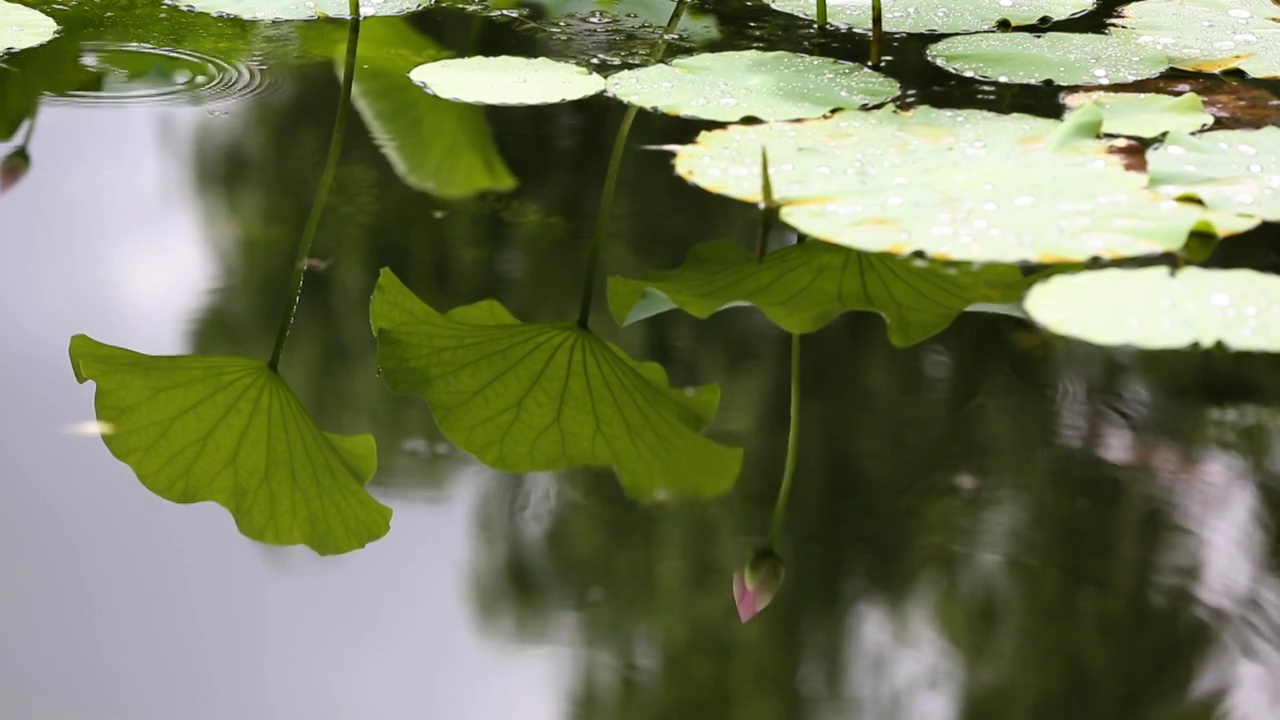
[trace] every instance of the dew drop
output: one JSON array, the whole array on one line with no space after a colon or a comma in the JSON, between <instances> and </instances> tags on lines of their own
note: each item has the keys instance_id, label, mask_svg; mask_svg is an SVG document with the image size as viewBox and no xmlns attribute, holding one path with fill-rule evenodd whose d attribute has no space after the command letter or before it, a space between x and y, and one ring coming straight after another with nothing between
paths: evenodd
<instances>
[{"instance_id":1,"label":"dew drop","mask_svg":"<svg viewBox=\"0 0 1280 720\"><path fill-rule=\"evenodd\" d=\"M1211 295L1209 299L1211 304L1217 307L1228 307L1231 303L1230 297L1224 293L1218 292Z\"/></svg>"}]
</instances>

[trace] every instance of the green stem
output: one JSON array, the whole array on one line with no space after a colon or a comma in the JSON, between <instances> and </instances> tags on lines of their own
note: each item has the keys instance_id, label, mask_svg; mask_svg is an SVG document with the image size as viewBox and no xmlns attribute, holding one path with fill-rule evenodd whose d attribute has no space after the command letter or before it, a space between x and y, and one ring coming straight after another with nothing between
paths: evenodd
<instances>
[{"instance_id":1,"label":"green stem","mask_svg":"<svg viewBox=\"0 0 1280 720\"><path fill-rule=\"evenodd\" d=\"M879 67L881 62L883 38L883 23L882 0L872 0L872 33L870 55L870 64L874 67Z\"/></svg>"},{"instance_id":2,"label":"green stem","mask_svg":"<svg viewBox=\"0 0 1280 720\"><path fill-rule=\"evenodd\" d=\"M614 200L616 187L630 130L639 110L638 106L631 106L627 110L620 124L615 140L598 208L596 220L588 253L583 287L577 324L584 330L589 329L588 325L599 261L604 238L607 231Z\"/></svg>"},{"instance_id":3,"label":"green stem","mask_svg":"<svg viewBox=\"0 0 1280 720\"><path fill-rule=\"evenodd\" d=\"M828 24L827 4L826 0L817 0L817 6L816 21L820 27L824 27Z\"/></svg>"},{"instance_id":4,"label":"green stem","mask_svg":"<svg viewBox=\"0 0 1280 720\"><path fill-rule=\"evenodd\" d=\"M792 334L791 341L790 423L785 463L781 486L776 500L770 533L770 545L776 544L779 538L796 469L798 457L799 424L800 414L801 382L800 360L801 334Z\"/></svg>"},{"instance_id":5,"label":"green stem","mask_svg":"<svg viewBox=\"0 0 1280 720\"><path fill-rule=\"evenodd\" d=\"M612 211L616 188L630 131L640 108L636 106L630 106L621 121L615 139L600 199L588 253L577 324L584 330L590 330L588 326L600 256ZM669 43L670 37L679 25L689 0L678 0L663 31L662 38L651 53L653 61L660 61Z\"/></svg>"},{"instance_id":6,"label":"green stem","mask_svg":"<svg viewBox=\"0 0 1280 720\"><path fill-rule=\"evenodd\" d=\"M336 175L346 129L352 92L361 22L359 0L348 0L350 16L341 91L325 165L295 257L289 293L286 297L287 305L279 326L269 364L270 369L277 371L289 333L293 324L305 277L307 262L329 192Z\"/></svg>"}]
</instances>

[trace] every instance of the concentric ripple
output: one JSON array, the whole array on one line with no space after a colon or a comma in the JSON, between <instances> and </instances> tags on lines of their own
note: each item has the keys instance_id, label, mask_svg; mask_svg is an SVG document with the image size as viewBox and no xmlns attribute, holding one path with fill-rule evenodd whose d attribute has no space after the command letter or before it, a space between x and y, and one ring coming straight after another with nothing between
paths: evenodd
<instances>
[{"instance_id":1,"label":"concentric ripple","mask_svg":"<svg viewBox=\"0 0 1280 720\"><path fill-rule=\"evenodd\" d=\"M155 47L142 44L87 42L82 45L81 64L101 77L100 88L72 91L59 95L61 99L77 103L176 103L205 104L222 103L243 99L267 90L270 85L261 66L250 62L230 62L211 56L187 50Z\"/></svg>"}]
</instances>

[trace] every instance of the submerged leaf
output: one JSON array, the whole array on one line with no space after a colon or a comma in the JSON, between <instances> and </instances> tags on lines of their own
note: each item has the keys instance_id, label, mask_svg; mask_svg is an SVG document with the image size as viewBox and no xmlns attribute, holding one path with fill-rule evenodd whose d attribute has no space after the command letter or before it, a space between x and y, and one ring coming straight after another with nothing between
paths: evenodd
<instances>
[{"instance_id":1,"label":"submerged leaf","mask_svg":"<svg viewBox=\"0 0 1280 720\"><path fill-rule=\"evenodd\" d=\"M1147 138L1153 138L1171 131L1196 132L1213 123L1213 117L1205 112L1201 98L1193 93L1187 93L1176 97L1155 93L1122 93L1098 91L1084 91L1070 94L1063 98L1064 105L1071 110L1091 104L1099 108L1103 116L1102 133Z\"/></svg>"},{"instance_id":2,"label":"submerged leaf","mask_svg":"<svg viewBox=\"0 0 1280 720\"><path fill-rule=\"evenodd\" d=\"M927 52L930 60L948 70L969 77L978 77L999 82L1033 84L1049 81L1064 85L1101 85L1139 80L1157 75L1170 65L1168 57L1160 50L1104 35L1052 32L1039 36L1023 33L982 34L949 38L931 46Z\"/></svg>"},{"instance_id":3,"label":"submerged leaf","mask_svg":"<svg viewBox=\"0 0 1280 720\"><path fill-rule=\"evenodd\" d=\"M819 329L844 312L866 310L876 312L886 319L890 340L899 347L918 343L947 327L959 313L975 303L1009 303L1018 299L1027 286L1018 268L1006 265L977 268L952 267L935 263L921 264L891 255L864 253L820 242L806 242L768 254L761 263L754 256L731 242L718 242L695 246L684 266L637 280L611 276L607 294L613 316L623 326L678 307L701 319L727 308L750 304L759 308L774 323L790 333L808 333Z\"/></svg>"},{"instance_id":4,"label":"submerged leaf","mask_svg":"<svg viewBox=\"0 0 1280 720\"><path fill-rule=\"evenodd\" d=\"M250 20L269 21L292 20L309 20L327 17L348 18L349 0L167 0L186 8L208 13L233 16ZM381 15L398 15L415 11L431 4L431 0L360 0L360 9L362 17Z\"/></svg>"},{"instance_id":5,"label":"submerged leaf","mask_svg":"<svg viewBox=\"0 0 1280 720\"><path fill-rule=\"evenodd\" d=\"M460 199L487 192L508 192L518 184L498 150L481 107L448 101L425 94L404 76L420 62L445 56L447 52L415 29L406 18L389 18L365 24L358 52L359 71L355 74L352 101L376 143L404 183L413 188L446 199Z\"/></svg>"},{"instance_id":6,"label":"submerged leaf","mask_svg":"<svg viewBox=\"0 0 1280 720\"><path fill-rule=\"evenodd\" d=\"M821 116L833 110L880 104L897 95L900 87L895 80L859 65L826 58L786 52L769 52L747 50L704 54L673 60L669 65L661 64L615 74L608 79L609 92L622 101L679 116L721 121L731 121L752 117L768 120L783 120Z\"/></svg>"},{"instance_id":7,"label":"submerged leaf","mask_svg":"<svg viewBox=\"0 0 1280 720\"><path fill-rule=\"evenodd\" d=\"M1094 6L1090 0L949 0L882 0L883 28L887 32L914 33L963 33L994 29L1000 24L1025 25L1035 24L1046 18L1061 19L1085 12ZM872 28L872 0L827 0L828 18L832 24L867 30ZM770 0L770 5L780 11L813 19L817 17L817 0Z\"/></svg>"},{"instance_id":8,"label":"submerged leaf","mask_svg":"<svg viewBox=\"0 0 1280 720\"><path fill-rule=\"evenodd\" d=\"M1280 222L1280 128L1269 127L1258 130L1225 130L1208 132L1198 136L1176 133L1170 134L1162 145L1147 151L1147 161L1153 187L1172 197L1194 196L1210 208Z\"/></svg>"},{"instance_id":9,"label":"submerged leaf","mask_svg":"<svg viewBox=\"0 0 1280 720\"><path fill-rule=\"evenodd\" d=\"M378 363L386 383L396 392L417 395L429 402L439 427L451 441L490 466L506 472L552 471L577 466L610 466L617 470L622 487L636 499L654 499L669 495L713 497L734 485L743 451L715 443L698 433L713 417L720 393L714 385L686 391L669 387L665 372L657 364L634 361L613 345L572 323L522 324L492 299L440 314L423 303L388 270L383 269L371 305L371 319L378 338Z\"/></svg>"},{"instance_id":10,"label":"submerged leaf","mask_svg":"<svg viewBox=\"0 0 1280 720\"><path fill-rule=\"evenodd\" d=\"M537 105L561 103L591 96L604 90L606 80L590 70L571 64L543 58L473 56L465 58L441 60L417 66L409 74L410 79L437 96L459 102L487 105Z\"/></svg>"},{"instance_id":11,"label":"submerged leaf","mask_svg":"<svg viewBox=\"0 0 1280 720\"><path fill-rule=\"evenodd\" d=\"M387 534L392 510L378 503L363 487L376 470L376 450L371 435L341 436L321 432L279 375L259 360L233 357L187 356L157 357L103 344L79 334L71 339L70 356L78 381L93 380L97 386L95 403L98 421L114 429L102 439L114 456L130 466L147 489L176 503L217 502L231 513L241 533L254 540L281 545L305 544L323 555L350 552Z\"/></svg>"},{"instance_id":12,"label":"submerged leaf","mask_svg":"<svg viewBox=\"0 0 1280 720\"><path fill-rule=\"evenodd\" d=\"M1280 7L1269 0L1143 0L1123 7L1110 32L1114 36L1167 53L1174 67L1197 72L1221 72L1238 69L1258 78L1280 77L1280 30L1276 25L1280 20Z\"/></svg>"},{"instance_id":13,"label":"submerged leaf","mask_svg":"<svg viewBox=\"0 0 1280 720\"><path fill-rule=\"evenodd\" d=\"M1096 257L1120 257L1160 253L1179 249L1193 230L1217 228L1223 235L1250 228L1256 221L1211 214L1196 204L1174 202L1148 188L1146 175L1125 171L1122 159L1110 154L1111 143L1096 138L1103 118L1097 108L1085 108L1059 121L1014 114L918 107L911 111L844 111L824 120L731 127L702 133L696 143L678 149L675 164L680 176L711 191L754 203L760 201L760 148L768 150L772 189L781 207L781 219L808 235L860 250L901 254L920 251L938 259L986 262L1073 262Z\"/></svg>"},{"instance_id":14,"label":"submerged leaf","mask_svg":"<svg viewBox=\"0 0 1280 720\"><path fill-rule=\"evenodd\" d=\"M1228 270L1187 267L1172 273L1164 266L1139 269L1108 269L1053 277L1031 288L1024 305L1034 320L1055 333L1106 346L1128 345L1146 349L1178 349L1197 344L1208 347L1220 342L1233 350L1280 352L1280 277L1251 270Z\"/></svg>"},{"instance_id":15,"label":"submerged leaf","mask_svg":"<svg viewBox=\"0 0 1280 720\"><path fill-rule=\"evenodd\" d=\"M40 45L50 40L57 34L58 26L53 19L38 11L16 3L0 0L0 56L11 50L20 50Z\"/></svg>"}]
</instances>

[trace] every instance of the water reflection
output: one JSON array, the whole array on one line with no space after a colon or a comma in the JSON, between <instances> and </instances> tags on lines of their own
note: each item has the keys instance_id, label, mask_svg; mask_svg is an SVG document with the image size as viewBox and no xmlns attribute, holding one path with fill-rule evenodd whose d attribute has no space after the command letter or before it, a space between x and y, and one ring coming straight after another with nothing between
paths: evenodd
<instances>
[{"instance_id":1,"label":"water reflection","mask_svg":"<svg viewBox=\"0 0 1280 720\"><path fill-rule=\"evenodd\" d=\"M316 254L323 262L304 296L285 371L321 425L340 431L374 430L383 453L379 494L397 507L397 528L382 544L337 562L255 547L230 535L217 508L173 508L151 500L91 439L59 434L92 410L65 370L65 338L87 329L154 352L257 353L271 341L291 254L317 175L336 83L328 62L300 70L291 92L258 97L227 115L54 107L33 139L36 167L0 204L5 236L27 239L0 285L10 307L39 306L2 318L15 369L5 382L4 457L17 459L0 508L0 559L9 582L0 596L0 695L18 718L61 710L71 717L318 717L409 717L650 718L1273 717L1280 714L1275 471L1276 362L1270 359L1111 352L1044 338L1015 318L966 314L929 342L894 349L878 316L849 315L806 341L803 451L781 552L787 559L787 583L766 613L743 627L730 601L731 574L763 539L783 460L788 388L787 338L749 310L730 310L702 323L672 313L614 335L627 349L664 363L678 382L717 378L727 398L716 431L749 450L737 489L717 504L634 505L606 472L496 476L449 448L420 401L390 395L375 375L367 306L378 268L389 265L443 308L496 295L528 321L573 315L578 262L592 214L581 179L599 177L618 112L602 102L488 113L497 147L521 185L514 195L442 200L408 188L364 128L355 128ZM640 155L624 176L608 270L635 276L677 264L694 242L751 236L751 211L684 187L659 154ZM639 145L689 139L693 126L643 115L636 129ZM1240 420L1242 398L1256 418Z\"/></svg>"}]
</instances>

